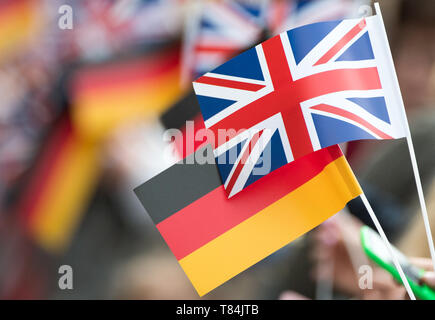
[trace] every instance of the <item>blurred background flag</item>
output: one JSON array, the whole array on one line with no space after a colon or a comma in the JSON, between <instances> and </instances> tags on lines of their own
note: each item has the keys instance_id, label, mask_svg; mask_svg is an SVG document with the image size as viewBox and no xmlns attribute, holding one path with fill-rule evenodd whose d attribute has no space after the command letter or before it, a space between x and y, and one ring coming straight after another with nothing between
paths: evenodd
<instances>
[{"instance_id":1,"label":"blurred background flag","mask_svg":"<svg viewBox=\"0 0 435 320\"><path fill-rule=\"evenodd\" d=\"M226 196L216 166L213 161L212 149L209 144L134 190L200 296L207 293L313 228L343 208L347 202L361 194L362 191L341 151L338 146L332 146L310 154L279 169L267 176L264 180L253 184L236 197L230 200ZM211 162L203 164L204 156Z\"/></svg>"},{"instance_id":2,"label":"blurred background flag","mask_svg":"<svg viewBox=\"0 0 435 320\"><path fill-rule=\"evenodd\" d=\"M136 54L131 57L109 60L99 64L92 63L84 65L73 71L65 82L69 89L69 109L64 111L59 121L48 134L48 138L37 157L36 164L31 168L30 173L24 183L26 191L21 194L17 210L26 229L37 244L49 252L60 254L67 249L96 188L103 168L102 158L105 144L116 131L124 126L152 119L177 99L181 92L179 77L179 53L178 46L154 49L150 52Z\"/></svg>"},{"instance_id":3,"label":"blurred background flag","mask_svg":"<svg viewBox=\"0 0 435 320\"><path fill-rule=\"evenodd\" d=\"M72 116L74 123L84 135L96 138L104 137L115 128L130 121L138 121L154 115L156 116L175 101L181 93L180 80L180 59L178 47L176 46L140 56L83 67L76 72L71 82L71 91L73 107Z\"/></svg>"},{"instance_id":4,"label":"blurred background flag","mask_svg":"<svg viewBox=\"0 0 435 320\"><path fill-rule=\"evenodd\" d=\"M266 0L254 0L216 1L212 0L200 1L191 1L192 11L187 20L185 29L183 55L183 81L187 82L198 77L211 70L242 50L247 48L260 39L265 26L265 20L268 4Z\"/></svg>"},{"instance_id":5,"label":"blurred background flag","mask_svg":"<svg viewBox=\"0 0 435 320\"><path fill-rule=\"evenodd\" d=\"M26 182L26 187L23 192L17 209L22 223L30 236L40 246L49 252L56 253L61 253L68 245L80 220L81 215L93 192L100 174L99 155L99 145L92 141L85 141L75 130L67 117L62 117L50 133Z\"/></svg>"},{"instance_id":6,"label":"blurred background flag","mask_svg":"<svg viewBox=\"0 0 435 320\"><path fill-rule=\"evenodd\" d=\"M270 143L272 151L270 166L272 170L309 153L334 144L363 139L395 139L404 137L403 111L398 102L400 98L400 89L391 83L391 63L388 59L388 46L383 38L383 28L377 15L368 18L316 23L300 27L284 32L241 54L195 81L194 86L206 127L214 133L215 156L225 155L238 144L246 142L239 157L230 163L218 164L228 195L232 196L267 173L253 174L254 165L247 166L240 160L248 157L251 164L256 164L262 152L252 152L249 148L256 134L260 134L260 148L266 148ZM228 139L221 139L219 133L224 130L228 133Z\"/></svg>"},{"instance_id":7,"label":"blurred background flag","mask_svg":"<svg viewBox=\"0 0 435 320\"><path fill-rule=\"evenodd\" d=\"M76 52L85 57L92 59L111 56L115 52L124 52L126 45L131 46L140 44L161 43L173 38L177 35L182 24L182 4L184 0L122 0L118 1L104 0L93 1L89 0L81 0L70 3L75 7L77 13L75 27L70 39Z\"/></svg>"},{"instance_id":8,"label":"blurred background flag","mask_svg":"<svg viewBox=\"0 0 435 320\"><path fill-rule=\"evenodd\" d=\"M0 61L19 50L23 49L29 42L34 41L42 27L43 12L38 6L38 1L32 0L4 0L0 2Z\"/></svg>"}]
</instances>

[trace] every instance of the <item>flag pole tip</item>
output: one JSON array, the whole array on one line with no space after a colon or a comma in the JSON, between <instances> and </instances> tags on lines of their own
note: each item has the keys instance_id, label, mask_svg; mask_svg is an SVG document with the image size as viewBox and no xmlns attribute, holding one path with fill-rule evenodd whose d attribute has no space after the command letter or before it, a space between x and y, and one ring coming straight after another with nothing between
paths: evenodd
<instances>
[{"instance_id":1,"label":"flag pole tip","mask_svg":"<svg viewBox=\"0 0 435 320\"><path fill-rule=\"evenodd\" d=\"M376 14L381 15L381 12L379 2L375 2L374 5L376 13Z\"/></svg>"}]
</instances>

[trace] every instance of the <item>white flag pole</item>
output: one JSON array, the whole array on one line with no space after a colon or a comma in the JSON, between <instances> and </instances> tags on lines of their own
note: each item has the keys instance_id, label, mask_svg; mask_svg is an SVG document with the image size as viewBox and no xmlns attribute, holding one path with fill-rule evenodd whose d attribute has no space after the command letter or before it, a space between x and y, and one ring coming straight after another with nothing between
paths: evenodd
<instances>
[{"instance_id":1,"label":"white flag pole","mask_svg":"<svg viewBox=\"0 0 435 320\"><path fill-rule=\"evenodd\" d=\"M379 4L377 1L374 5L375 7L376 13L379 17L382 23L384 30L384 39L386 44L389 49L387 53L389 56L392 65L391 68L393 73L393 77L392 81L396 82L395 84L398 89L398 93L400 96L401 111L403 123L406 131L406 139L409 151L416 185L424 224L429 248L435 272L435 248L430 225L427 212L419 171L416 158L409 125L406 114L403 99L401 93L397 76L393 62L393 60L383 20Z\"/></svg>"},{"instance_id":2,"label":"white flag pole","mask_svg":"<svg viewBox=\"0 0 435 320\"><path fill-rule=\"evenodd\" d=\"M360 196L377 230L384 242L392 258L394 265L398 272L405 288L411 300L416 300L415 296L412 290L400 264L396 255L393 250L393 249L380 224L364 193L363 192Z\"/></svg>"}]
</instances>

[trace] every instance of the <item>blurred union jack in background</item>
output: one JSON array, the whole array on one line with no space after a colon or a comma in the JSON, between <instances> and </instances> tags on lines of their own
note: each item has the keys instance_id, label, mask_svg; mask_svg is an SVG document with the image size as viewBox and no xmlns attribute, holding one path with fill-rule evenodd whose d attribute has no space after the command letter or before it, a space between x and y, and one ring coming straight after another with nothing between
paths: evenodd
<instances>
[{"instance_id":1,"label":"blurred union jack in background","mask_svg":"<svg viewBox=\"0 0 435 320\"><path fill-rule=\"evenodd\" d=\"M211 70L224 62L233 56L255 43L260 39L265 23L267 5L267 1L263 0L238 0L234 1L201 1L193 2L196 6L186 23L184 47L183 51L184 63L184 80L188 81L196 78Z\"/></svg>"}]
</instances>

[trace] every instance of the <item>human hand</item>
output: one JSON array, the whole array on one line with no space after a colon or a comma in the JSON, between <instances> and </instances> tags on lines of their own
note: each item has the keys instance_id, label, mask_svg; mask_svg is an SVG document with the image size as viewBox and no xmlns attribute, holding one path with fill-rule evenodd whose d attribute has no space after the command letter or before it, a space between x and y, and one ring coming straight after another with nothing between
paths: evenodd
<instances>
[{"instance_id":1,"label":"human hand","mask_svg":"<svg viewBox=\"0 0 435 320\"><path fill-rule=\"evenodd\" d=\"M421 283L419 284L426 284L432 288L435 289L435 274L433 266L432 260L428 258L411 258L410 261L412 264L424 270L425 270L425 272L422 277L420 281Z\"/></svg>"}]
</instances>

